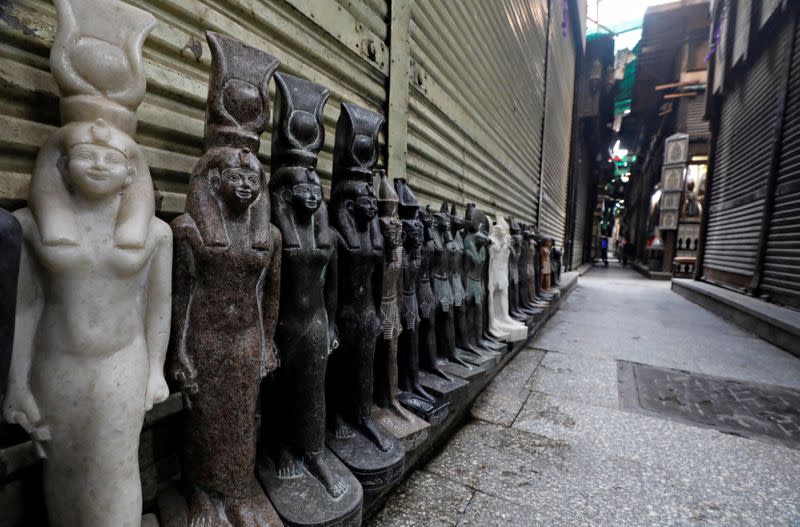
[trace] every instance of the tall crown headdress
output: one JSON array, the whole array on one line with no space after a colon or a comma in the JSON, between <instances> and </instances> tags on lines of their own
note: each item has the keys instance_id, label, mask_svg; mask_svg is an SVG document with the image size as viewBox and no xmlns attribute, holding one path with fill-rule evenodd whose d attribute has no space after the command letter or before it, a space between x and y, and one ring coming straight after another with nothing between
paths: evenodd
<instances>
[{"instance_id":1,"label":"tall crown headdress","mask_svg":"<svg viewBox=\"0 0 800 527\"><path fill-rule=\"evenodd\" d=\"M378 136L385 119L381 115L351 103L342 102L341 107L341 112L337 122L333 164L332 187L336 187L339 183L349 180L355 180L371 184L373 179L372 169L378 158Z\"/></svg>"},{"instance_id":2,"label":"tall crown headdress","mask_svg":"<svg viewBox=\"0 0 800 527\"><path fill-rule=\"evenodd\" d=\"M379 170L379 177L377 201L378 204L379 216L384 217L393 217L397 215L398 209L398 196L388 178L385 170Z\"/></svg>"},{"instance_id":3,"label":"tall crown headdress","mask_svg":"<svg viewBox=\"0 0 800 527\"><path fill-rule=\"evenodd\" d=\"M394 181L395 190L398 197L399 215L401 219L408 220L416 219L419 209L419 204L413 192L407 182L406 178L395 178Z\"/></svg>"}]
</instances>

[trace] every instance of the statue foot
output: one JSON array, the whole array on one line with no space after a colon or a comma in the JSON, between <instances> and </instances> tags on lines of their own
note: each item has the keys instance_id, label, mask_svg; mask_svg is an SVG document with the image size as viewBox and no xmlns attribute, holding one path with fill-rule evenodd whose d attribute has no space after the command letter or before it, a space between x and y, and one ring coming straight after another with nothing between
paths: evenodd
<instances>
[{"instance_id":1,"label":"statue foot","mask_svg":"<svg viewBox=\"0 0 800 527\"><path fill-rule=\"evenodd\" d=\"M330 468L324 459L323 452L317 452L315 453L308 453L304 456L306 467L312 475L314 475L323 485L330 496L335 499L345 494L349 489L349 485L343 480L337 477Z\"/></svg>"},{"instance_id":2,"label":"statue foot","mask_svg":"<svg viewBox=\"0 0 800 527\"><path fill-rule=\"evenodd\" d=\"M465 352L463 350L457 349L453 356L451 360L457 364L467 369L472 369L472 365L465 361L462 357Z\"/></svg>"},{"instance_id":3,"label":"statue foot","mask_svg":"<svg viewBox=\"0 0 800 527\"><path fill-rule=\"evenodd\" d=\"M422 387L419 383L414 383L412 392L421 398L422 398L430 402L435 402L435 398Z\"/></svg>"},{"instance_id":4,"label":"statue foot","mask_svg":"<svg viewBox=\"0 0 800 527\"><path fill-rule=\"evenodd\" d=\"M438 362L437 360L437 365L435 365L428 370L429 371L449 382L453 380L452 377L451 377L440 368L438 366Z\"/></svg>"},{"instance_id":5,"label":"statue foot","mask_svg":"<svg viewBox=\"0 0 800 527\"><path fill-rule=\"evenodd\" d=\"M351 427L347 424L341 416L336 416L335 420L334 429L334 434L336 438L341 439L345 439L350 438L355 436L354 432Z\"/></svg>"},{"instance_id":6,"label":"statue foot","mask_svg":"<svg viewBox=\"0 0 800 527\"><path fill-rule=\"evenodd\" d=\"M229 524L233 527L272 527L270 510L271 506L263 495L257 495L247 498L225 498L225 510Z\"/></svg>"},{"instance_id":7,"label":"statue foot","mask_svg":"<svg viewBox=\"0 0 800 527\"><path fill-rule=\"evenodd\" d=\"M302 467L298 460L286 449L282 449L278 457L275 469L276 477L279 479L290 479L297 478L302 476Z\"/></svg>"},{"instance_id":8,"label":"statue foot","mask_svg":"<svg viewBox=\"0 0 800 527\"><path fill-rule=\"evenodd\" d=\"M368 418L361 423L361 427L366 436L381 450L385 452L389 450L392 446L392 442L377 425L373 420Z\"/></svg>"},{"instance_id":9,"label":"statue foot","mask_svg":"<svg viewBox=\"0 0 800 527\"><path fill-rule=\"evenodd\" d=\"M399 401L395 401L391 403L392 409L398 416L407 421L412 422L416 420L414 415L400 405Z\"/></svg>"},{"instance_id":10,"label":"statue foot","mask_svg":"<svg viewBox=\"0 0 800 527\"><path fill-rule=\"evenodd\" d=\"M227 523L220 516L221 504L221 500L212 498L211 495L198 487L193 487L188 498L188 527L223 527Z\"/></svg>"}]
</instances>

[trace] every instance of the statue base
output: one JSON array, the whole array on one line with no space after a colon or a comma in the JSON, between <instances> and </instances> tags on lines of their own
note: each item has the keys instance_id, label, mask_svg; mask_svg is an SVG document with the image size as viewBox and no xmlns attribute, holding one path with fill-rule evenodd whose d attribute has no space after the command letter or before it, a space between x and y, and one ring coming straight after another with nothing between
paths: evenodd
<instances>
[{"instance_id":1,"label":"statue base","mask_svg":"<svg viewBox=\"0 0 800 527\"><path fill-rule=\"evenodd\" d=\"M464 356L465 360L470 363L477 366L486 366L487 369L494 369L498 362L501 353L496 351L492 351L488 349L477 353L475 352L470 352Z\"/></svg>"},{"instance_id":2,"label":"statue base","mask_svg":"<svg viewBox=\"0 0 800 527\"><path fill-rule=\"evenodd\" d=\"M394 484L400 480L404 472L405 460L405 450L399 441L395 442L388 451L382 451L371 441L354 428L350 427L350 434L346 437L338 437L332 431L328 431L326 438L326 443L328 447L360 482L364 492L378 491Z\"/></svg>"},{"instance_id":3,"label":"statue base","mask_svg":"<svg viewBox=\"0 0 800 527\"><path fill-rule=\"evenodd\" d=\"M159 492L157 499L158 515L160 522L160 527L189 527L189 517L188 504L184 495L175 485L170 485ZM253 502L263 511L269 527L283 527L283 523L254 476L253 479ZM142 527L146 525L143 521Z\"/></svg>"},{"instance_id":4,"label":"statue base","mask_svg":"<svg viewBox=\"0 0 800 527\"><path fill-rule=\"evenodd\" d=\"M433 402L408 392L401 391L398 396L401 404L407 409L426 421L432 426L436 426L443 422L449 414L449 402L437 399Z\"/></svg>"},{"instance_id":5,"label":"statue base","mask_svg":"<svg viewBox=\"0 0 800 527\"><path fill-rule=\"evenodd\" d=\"M486 368L484 367L473 365L466 366L453 362L448 362L443 364L439 364L440 369L451 376L455 376L468 381L471 382L478 379L486 372Z\"/></svg>"},{"instance_id":6,"label":"statue base","mask_svg":"<svg viewBox=\"0 0 800 527\"><path fill-rule=\"evenodd\" d=\"M360 483L347 469L341 461L326 448L322 455L327 465L336 477L347 484L348 488L344 494L336 498L332 497L318 480L304 466L300 476L282 480L276 476L272 460L267 455L261 458L256 467L256 474L263 488L286 526L293 527L357 527L361 525L363 495Z\"/></svg>"},{"instance_id":7,"label":"statue base","mask_svg":"<svg viewBox=\"0 0 800 527\"><path fill-rule=\"evenodd\" d=\"M423 371L419 371L419 382L427 391L431 392L454 407L466 397L469 382L455 376L450 380L445 379L438 375Z\"/></svg>"},{"instance_id":8,"label":"statue base","mask_svg":"<svg viewBox=\"0 0 800 527\"><path fill-rule=\"evenodd\" d=\"M373 406L372 415L373 419L386 431L398 440L403 446L407 453L417 448L427 440L429 436L430 426L427 422L407 410L405 416L400 415L391 409Z\"/></svg>"}]
</instances>

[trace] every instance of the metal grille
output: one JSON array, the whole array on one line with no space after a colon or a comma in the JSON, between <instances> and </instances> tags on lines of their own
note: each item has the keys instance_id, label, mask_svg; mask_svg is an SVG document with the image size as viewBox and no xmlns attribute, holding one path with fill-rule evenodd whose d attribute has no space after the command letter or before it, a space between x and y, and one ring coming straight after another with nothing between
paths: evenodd
<instances>
[{"instance_id":1,"label":"metal grille","mask_svg":"<svg viewBox=\"0 0 800 527\"><path fill-rule=\"evenodd\" d=\"M764 150L764 146L772 143L774 137L780 85L776 80L781 77L786 50L790 43L790 33L785 26L772 44L761 51L745 74L734 79L723 98L714 162L708 224L704 249L704 273L707 278L742 286L742 282L727 275L709 274L709 269L750 278L755 271L761 225L765 204L765 190L770 172L771 158Z\"/></svg>"},{"instance_id":2,"label":"metal grille","mask_svg":"<svg viewBox=\"0 0 800 527\"><path fill-rule=\"evenodd\" d=\"M127 0L153 14L158 21L143 50L149 91L139 111L139 125L136 140L142 145L153 176L160 214L168 216L182 212L189 175L201 151L210 56L203 32L208 29L232 35L281 59L281 70L331 87L332 95L325 109L326 140L318 168L325 182L330 176L334 130L341 100L349 100L381 113L386 103L386 81L389 65L385 22L388 10L387 0L345 0L335 3L294 0ZM21 206L27 198L29 176L39 147L58 124L58 88L49 72L48 58L55 31L55 9L50 1L28 0L3 5L5 15L0 22L0 67L4 81L0 87L0 204L12 207ZM268 166L270 147L270 130L264 134L259 155ZM366 49L371 41L373 54Z\"/></svg>"},{"instance_id":3,"label":"metal grille","mask_svg":"<svg viewBox=\"0 0 800 527\"><path fill-rule=\"evenodd\" d=\"M480 0L466 0L457 2L416 2L412 12L410 32L412 65L408 121L407 177L422 202L439 204L442 199L461 204L472 202L490 212L514 215L528 222L535 218L538 199L537 170L541 153L540 125L542 117L545 35L547 0L487 2Z\"/></svg>"},{"instance_id":4,"label":"metal grille","mask_svg":"<svg viewBox=\"0 0 800 527\"><path fill-rule=\"evenodd\" d=\"M776 185L775 198L767 244L761 288L780 302L800 307L800 31L795 30L795 35L781 143L781 148Z\"/></svg>"},{"instance_id":5,"label":"metal grille","mask_svg":"<svg viewBox=\"0 0 800 527\"><path fill-rule=\"evenodd\" d=\"M705 109L705 99L702 93L691 97L685 97L681 98L678 114L678 130L686 133L693 137L700 136L704 136L709 134L709 123L703 120Z\"/></svg>"},{"instance_id":6,"label":"metal grille","mask_svg":"<svg viewBox=\"0 0 800 527\"><path fill-rule=\"evenodd\" d=\"M564 242L565 233L569 163L575 69L575 46L569 30L567 36L562 35L562 25L563 11L558 8L558 2L553 2L554 7L551 11L549 32L547 81L543 140L541 181L542 185L539 226L543 235L555 239L559 245Z\"/></svg>"}]
</instances>

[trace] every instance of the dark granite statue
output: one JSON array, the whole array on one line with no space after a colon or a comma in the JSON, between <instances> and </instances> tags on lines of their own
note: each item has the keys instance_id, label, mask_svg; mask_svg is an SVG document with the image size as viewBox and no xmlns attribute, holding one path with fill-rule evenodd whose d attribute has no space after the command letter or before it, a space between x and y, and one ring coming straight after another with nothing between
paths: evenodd
<instances>
[{"instance_id":1,"label":"dark granite statue","mask_svg":"<svg viewBox=\"0 0 800 527\"><path fill-rule=\"evenodd\" d=\"M417 286L417 293L420 317L419 338L419 345L420 365L422 370L430 372L445 380L451 380L450 376L441 369L438 363L436 331L436 314L438 302L434 289L432 277L432 267L436 250L435 234L436 230L434 216L428 205L425 209L421 209L418 214L422 227L423 240Z\"/></svg>"},{"instance_id":2,"label":"dark granite statue","mask_svg":"<svg viewBox=\"0 0 800 527\"><path fill-rule=\"evenodd\" d=\"M277 91L271 146L271 175L269 184L273 222L281 232L283 241L281 261L281 303L275 337L281 366L265 389L262 398L262 441L265 445L263 461L258 470L259 479L282 519L289 525L318 526L344 525L360 516L362 496L361 485L346 468L325 446L326 412L325 385L328 357L339 346L334 324L337 300L336 233L329 227L328 212L322 196L322 189L316 169L318 153L324 142L323 108L330 93L326 87L279 72L275 76Z\"/></svg>"},{"instance_id":3,"label":"dark granite statue","mask_svg":"<svg viewBox=\"0 0 800 527\"><path fill-rule=\"evenodd\" d=\"M418 217L420 206L405 179L394 178L394 186L398 198L399 214L402 224L404 238L403 269L403 287L400 313L403 329L398 341L398 382L401 394L414 395L433 403L434 399L419 383L419 327L421 320L417 288L422 260L423 224ZM431 291L426 309L430 309L433 296Z\"/></svg>"},{"instance_id":4,"label":"dark granite statue","mask_svg":"<svg viewBox=\"0 0 800 527\"><path fill-rule=\"evenodd\" d=\"M469 369L469 364L463 359L456 348L454 311L455 297L452 287L451 272L454 261L461 253L453 237L448 204L444 202L439 213L434 214L435 227L434 231L434 251L432 265L433 290L437 300L435 323L436 323L436 340L438 361L440 365L446 365L450 361Z\"/></svg>"},{"instance_id":5,"label":"dark granite statue","mask_svg":"<svg viewBox=\"0 0 800 527\"><path fill-rule=\"evenodd\" d=\"M9 368L11 359L15 322L15 309L17 297L17 283L19 272L22 237L21 227L17 219L11 214L0 208L0 398L5 395Z\"/></svg>"},{"instance_id":6,"label":"dark granite statue","mask_svg":"<svg viewBox=\"0 0 800 527\"><path fill-rule=\"evenodd\" d=\"M384 245L376 215L377 205L372 183L372 169L378 159L378 135L384 120L380 115L350 103L342 103L336 131L330 210L330 221L337 234L338 284L338 305L336 319L341 348L330 360L327 383L329 404L328 419L332 430L327 437L327 444L361 482L365 491L379 489L395 483L403 474L404 452L399 442L380 428L372 417L375 345L381 332L381 320L379 316Z\"/></svg>"},{"instance_id":7,"label":"dark granite statue","mask_svg":"<svg viewBox=\"0 0 800 527\"><path fill-rule=\"evenodd\" d=\"M524 275L525 281L524 287L527 287L527 263L522 260L524 240L523 241L522 229L518 220L514 218L509 218L511 239L509 261L509 307L511 316L518 320L523 321L535 315L540 311L527 307L522 303L520 295L521 287L521 281L520 277Z\"/></svg>"},{"instance_id":8,"label":"dark granite statue","mask_svg":"<svg viewBox=\"0 0 800 527\"><path fill-rule=\"evenodd\" d=\"M449 256L449 263L451 287L453 294L453 315L456 351L456 355L465 361L470 362L470 358L480 352L470 349L468 344L467 333L466 308L466 295L464 281L464 245L462 233L466 226L466 220L458 216L455 203L452 203L450 213L450 222L453 241L452 245L453 249Z\"/></svg>"},{"instance_id":9,"label":"dark granite statue","mask_svg":"<svg viewBox=\"0 0 800 527\"><path fill-rule=\"evenodd\" d=\"M484 280L485 267L487 261L486 248L491 242L486 230L488 222L484 214L473 204L468 204L466 212L466 235L464 239L464 271L466 283L465 301L467 336L467 343L471 351L483 356L489 351L482 343L482 336L484 332L484 321L483 312L486 299Z\"/></svg>"},{"instance_id":10,"label":"dark granite statue","mask_svg":"<svg viewBox=\"0 0 800 527\"><path fill-rule=\"evenodd\" d=\"M560 281L562 266L563 250L556 247L554 238L552 241L551 255L552 275L552 281L553 285L558 286L560 285Z\"/></svg>"},{"instance_id":11,"label":"dark granite statue","mask_svg":"<svg viewBox=\"0 0 800 527\"><path fill-rule=\"evenodd\" d=\"M184 393L186 407L184 476L188 489L188 525L211 525L256 526L281 525L274 510L255 479L256 441L256 411L262 377L278 366L273 340L279 305L281 240L280 232L270 224L270 201L263 189L266 177L256 153L269 117L268 84L279 61L274 57L226 36L207 32L212 58L212 73L210 78L204 153L192 172L185 213L171 222L174 235L173 312L168 373Z\"/></svg>"}]
</instances>

